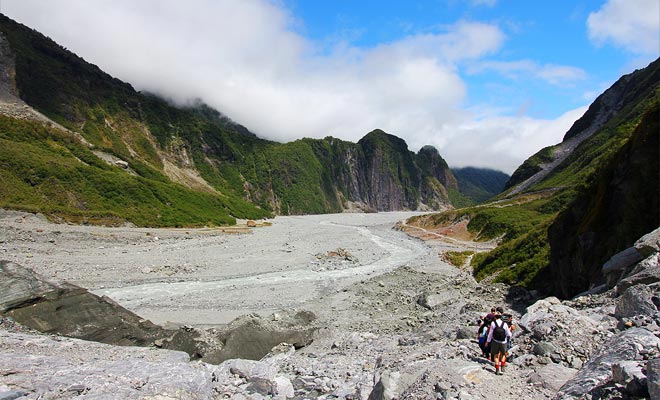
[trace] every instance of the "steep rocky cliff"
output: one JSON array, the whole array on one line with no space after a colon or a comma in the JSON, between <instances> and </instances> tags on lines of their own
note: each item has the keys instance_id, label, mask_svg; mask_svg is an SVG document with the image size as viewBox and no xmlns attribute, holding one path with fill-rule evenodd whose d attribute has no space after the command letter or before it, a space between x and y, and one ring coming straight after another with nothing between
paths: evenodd
<instances>
[{"instance_id":1,"label":"steep rocky cliff","mask_svg":"<svg viewBox=\"0 0 660 400\"><path fill-rule=\"evenodd\" d=\"M653 94L654 89L660 80L660 60L656 60L647 67L623 76L594 101L583 116L574 123L564 137L562 143L542 149L523 163L512 175L504 187L512 194L524 192L543 180L570 157L578 146L620 115L629 112L630 108L635 106Z\"/></svg>"},{"instance_id":2,"label":"steep rocky cliff","mask_svg":"<svg viewBox=\"0 0 660 400\"><path fill-rule=\"evenodd\" d=\"M434 147L427 145L416 154L409 150L404 140L378 129L369 133L356 143L352 143L329 137L322 140L304 139L312 148L314 155L321 163L320 179L326 196L341 209L357 208L367 211L371 210L380 211L430 209L443 209L451 207L447 189L457 189L456 180L447 164Z\"/></svg>"}]
</instances>

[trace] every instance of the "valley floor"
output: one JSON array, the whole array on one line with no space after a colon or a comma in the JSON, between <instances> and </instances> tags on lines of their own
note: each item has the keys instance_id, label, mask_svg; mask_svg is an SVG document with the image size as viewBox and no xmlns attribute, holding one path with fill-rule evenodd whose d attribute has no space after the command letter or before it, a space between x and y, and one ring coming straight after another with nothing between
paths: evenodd
<instances>
[{"instance_id":1,"label":"valley floor","mask_svg":"<svg viewBox=\"0 0 660 400\"><path fill-rule=\"evenodd\" d=\"M297 307L326 293L334 292L356 281L387 272L406 264L430 250L423 244L391 229L395 223L416 213L343 214L308 216L277 217L265 226L246 228L245 221L237 227L205 229L177 229L113 228L51 224L40 217L3 210L0 216L0 256L34 270L48 279L66 281L92 290L99 295L107 295L132 311L159 324L174 323L196 325L214 325L228 323L237 316L251 313L268 314L282 308Z\"/></svg>"},{"instance_id":2,"label":"valley floor","mask_svg":"<svg viewBox=\"0 0 660 400\"><path fill-rule=\"evenodd\" d=\"M510 293L504 285L479 286L468 272L442 262L438 254L446 250L477 249L484 245L432 238L424 242L392 229L393 225L414 213L347 214L275 218L270 226L188 230L180 229L112 228L50 224L39 216L0 210L0 257L33 269L48 279L71 282L108 296L143 317L164 325L186 324L201 327L223 325L239 315L257 313L266 316L281 309L311 310L317 317L313 324L318 330L311 345L276 360L275 372L295 387L296 398L367 398L377 382L404 398L436 398L444 393L445 398L480 399L511 397L530 399L549 399L558 389L554 370L542 377L539 368L528 368L525 363L512 363L504 376L495 376L492 364L480 357L475 340L477 318L493 306L502 305L519 318L525 307L504 301ZM250 390L246 380L216 380L212 391L219 398L261 398L258 389ZM4 361L12 359L11 352L43 351L20 347L24 340L3 332L5 343L16 343L11 351L0 346ZM74 356L71 368L75 370L86 349L70 355L66 349L78 349L79 344L64 346L57 361L63 366ZM14 372L10 378L0 378L0 387L21 379ZM152 395L159 394L156 376L151 376ZM563 368L564 381L569 378L576 370ZM43 346L62 346L61 339ZM113 357L122 358L118 347ZM171 379L163 387L173 387ZM267 317L277 319L277 313Z\"/></svg>"}]
</instances>

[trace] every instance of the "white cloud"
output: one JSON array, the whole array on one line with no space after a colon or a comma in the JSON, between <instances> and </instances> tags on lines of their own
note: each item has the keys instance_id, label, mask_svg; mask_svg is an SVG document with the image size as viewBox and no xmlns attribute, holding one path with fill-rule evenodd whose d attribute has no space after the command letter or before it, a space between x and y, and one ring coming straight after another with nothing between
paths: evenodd
<instances>
[{"instance_id":1,"label":"white cloud","mask_svg":"<svg viewBox=\"0 0 660 400\"><path fill-rule=\"evenodd\" d=\"M587 21L590 39L598 45L610 42L634 54L651 55L654 59L660 55L660 0L608 0L601 9L590 14Z\"/></svg>"},{"instance_id":2,"label":"white cloud","mask_svg":"<svg viewBox=\"0 0 660 400\"><path fill-rule=\"evenodd\" d=\"M514 79L527 78L541 79L552 85L563 86L569 85L587 78L587 74L583 69L575 67L550 64L543 65L531 60L519 60L515 61L486 61L476 63L470 67L470 73L492 70Z\"/></svg>"},{"instance_id":3,"label":"white cloud","mask_svg":"<svg viewBox=\"0 0 660 400\"><path fill-rule=\"evenodd\" d=\"M566 112L555 120L537 119L526 117L492 117L445 128L442 133L445 142L442 147L442 153L451 167L473 166L495 168L506 172L511 173L526 159L541 149L561 142L565 134L575 121L586 112L587 106Z\"/></svg>"},{"instance_id":4,"label":"white cloud","mask_svg":"<svg viewBox=\"0 0 660 400\"><path fill-rule=\"evenodd\" d=\"M176 0L94 0L4 0L2 9L6 14L42 32L103 69L143 90L154 91L182 102L198 97L265 138L282 141L331 135L354 142L370 131L378 127L403 138L413 151L426 144L436 145L443 156L458 166L480 164L511 171L540 146L559 141L566 130L549 132L543 125L549 122L554 127L566 126L564 115L557 123L542 120L495 118L474 122L474 116L462 109L468 88L458 72L458 64L477 61L500 50L506 37L497 25L463 21L443 27L438 33L413 35L371 48L358 48L344 42L330 50L295 33L293 27L298 23L280 3L266 0L199 0L183 2ZM581 71L570 67L540 66L530 62L527 68L550 82L563 82L580 78ZM519 143L521 135L530 135L530 141Z\"/></svg>"}]
</instances>

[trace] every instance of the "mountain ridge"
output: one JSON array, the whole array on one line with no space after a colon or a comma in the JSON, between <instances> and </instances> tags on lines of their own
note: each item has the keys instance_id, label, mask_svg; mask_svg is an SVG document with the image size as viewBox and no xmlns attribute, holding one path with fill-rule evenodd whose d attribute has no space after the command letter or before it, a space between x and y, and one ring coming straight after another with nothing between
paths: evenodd
<instances>
[{"instance_id":1,"label":"mountain ridge","mask_svg":"<svg viewBox=\"0 0 660 400\"><path fill-rule=\"evenodd\" d=\"M660 93L660 58L644 68L625 75L603 93L567 133L562 143L543 149L524 162L509 179L506 190L485 204L412 219L409 223L429 228L447 228L466 223L471 238L478 240L497 240L499 245L491 252L475 254L471 260L474 275L478 280L487 279L536 289L564 298L568 298L602 283L604 279L600 266L613 254L628 247L641 236L660 224L657 202L660 172L658 162L660 149L657 145Z\"/></svg>"},{"instance_id":2,"label":"mountain ridge","mask_svg":"<svg viewBox=\"0 0 660 400\"><path fill-rule=\"evenodd\" d=\"M417 210L440 210L452 207L452 199L460 198L456 178L435 148L424 147L417 153L410 151L404 140L377 129L367 134L355 144L334 138L316 139L303 138L289 143L278 143L259 138L244 127L198 100L182 107L175 107L155 95L135 91L131 85L116 79L37 32L0 14L0 39L4 45L1 63L6 97L14 97L18 108L29 113L29 118L72 135L112 168L112 180L137 180L144 191L155 182L161 184L174 183L178 198L198 197L200 192L209 196L200 205L207 216L215 209L225 216L221 220L230 222L235 218L260 218L275 214L302 214L337 212L356 209L368 211ZM106 192L87 187L82 195L60 177L50 177L45 170L41 179L19 187L30 193L4 193L0 198L0 207L20 207L25 210L47 209L49 213L70 220L79 220L80 215L103 214L112 209L112 219L118 221L127 206L153 210L146 219L132 217L126 220L133 223L162 225L162 210L173 216L169 223L207 223L209 218L200 219L181 209L181 202L158 194L146 206L135 205L122 187L114 195L123 206L109 205ZM42 195L44 179L62 188L74 202ZM8 160L4 174L14 182L26 182L26 176L16 176L17 169ZM73 160L82 156L71 153L67 157L68 168L79 168ZM101 165L94 161L85 174L97 174ZM65 140L61 135L50 132L45 140ZM5 131L6 143L12 147L14 135ZM104 219L97 217L82 219L90 222ZM17 130L28 131L33 128L23 125ZM33 137L43 141L44 133ZM7 121L4 129L10 129L11 121ZM41 151L53 149L43 145ZM113 185L99 185L107 189Z\"/></svg>"}]
</instances>

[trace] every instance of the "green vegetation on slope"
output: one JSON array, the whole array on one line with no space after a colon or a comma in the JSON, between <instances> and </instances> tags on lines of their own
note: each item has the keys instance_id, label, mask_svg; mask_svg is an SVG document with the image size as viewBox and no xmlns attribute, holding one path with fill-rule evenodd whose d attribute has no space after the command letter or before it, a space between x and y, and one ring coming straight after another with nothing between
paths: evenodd
<instances>
[{"instance_id":1,"label":"green vegetation on slope","mask_svg":"<svg viewBox=\"0 0 660 400\"><path fill-rule=\"evenodd\" d=\"M655 135L655 142L647 139L645 143L657 143L660 96L660 59L644 70L638 71L620 80L617 95L629 101L617 105L619 111L590 137L580 144L573 153L545 178L523 194L486 205L447 212L424 218L428 225L448 226L461 220L469 219L468 230L478 240L500 239L498 247L489 253L476 254L471 262L475 276L479 279L495 275L495 281L545 289L562 296L570 296L598 281L602 264L608 257L629 245L652 226L657 226L657 161L658 145L637 145L635 156L625 156L635 134ZM509 186L530 176L539 165L552 159L553 147L547 147L525 162L509 182ZM580 240L581 235L588 237L600 235L598 240ZM590 248L580 248L593 242ZM551 271L551 256L554 264Z\"/></svg>"},{"instance_id":2,"label":"green vegetation on slope","mask_svg":"<svg viewBox=\"0 0 660 400\"><path fill-rule=\"evenodd\" d=\"M457 267L461 267L465 265L470 256L473 256L475 253L472 251L464 251L460 252L456 251L448 251L441 255L448 263Z\"/></svg>"},{"instance_id":3,"label":"green vegetation on slope","mask_svg":"<svg viewBox=\"0 0 660 400\"><path fill-rule=\"evenodd\" d=\"M639 125L644 113L660 100L660 87L656 86L649 96L635 103L623 108L614 118L588 140L584 142L561 164L554 170L541 182L531 189L535 190L565 186L576 186L591 182L612 158L629 140L633 132Z\"/></svg>"},{"instance_id":4,"label":"green vegetation on slope","mask_svg":"<svg viewBox=\"0 0 660 400\"><path fill-rule=\"evenodd\" d=\"M657 192L660 185L660 101L655 101L644 115L627 143L621 147L593 178L591 182L567 208L555 219L548 232L551 245L550 266L543 283L549 292L564 297L570 297L595 285L603 283L602 266L611 256L631 246L641 236L657 228L660 224L660 197Z\"/></svg>"},{"instance_id":5,"label":"green vegetation on slope","mask_svg":"<svg viewBox=\"0 0 660 400\"><path fill-rule=\"evenodd\" d=\"M0 115L0 145L3 150L0 154L0 206L58 216L73 222L98 223L114 225L128 221L141 226L184 226L223 225L235 223L231 201L222 196L192 191L182 186L141 176L131 176L123 169L105 164L69 134L34 122L16 120ZM149 170L147 165L130 164L133 169ZM154 175L158 175L158 171L150 171Z\"/></svg>"},{"instance_id":6,"label":"green vegetation on slope","mask_svg":"<svg viewBox=\"0 0 660 400\"><path fill-rule=\"evenodd\" d=\"M460 193L474 204L483 202L501 193L510 177L506 174L502 172L494 170L481 168L468 167L464 168L459 168L451 169L457 180ZM458 204L452 202L457 208Z\"/></svg>"},{"instance_id":7,"label":"green vegetation on slope","mask_svg":"<svg viewBox=\"0 0 660 400\"><path fill-rule=\"evenodd\" d=\"M426 216L410 218L409 223L414 224L424 218L426 225L437 226L448 226L462 220L469 220L467 227L474 239L479 241L498 240L499 244L496 249L488 253L478 253L472 258L471 263L475 277L480 280L494 273L499 273L495 281L528 286L540 270L547 266L548 262L549 247L547 239L547 228L558 213L573 198L574 193L570 191L550 195L550 193L528 196L492 205L472 207Z\"/></svg>"},{"instance_id":8,"label":"green vegetation on slope","mask_svg":"<svg viewBox=\"0 0 660 400\"><path fill-rule=\"evenodd\" d=\"M289 214L340 212L348 201L363 202L375 208L416 208L422 196L431 199L430 204L445 206L446 194L443 187L423 174L404 141L381 131L374 131L357 144L329 138L322 140L305 139L290 143L282 144L260 139L211 108L199 102L186 106L176 106L154 95L135 92L131 86L112 77L37 32L0 15L0 32L7 37L15 58L17 87L23 100L55 121L72 130L78 132L97 149L128 162L142 178L167 184L173 179L198 190L212 191L185 177L197 173L221 196L223 204L233 216L241 218L259 218L274 213Z\"/></svg>"}]
</instances>

